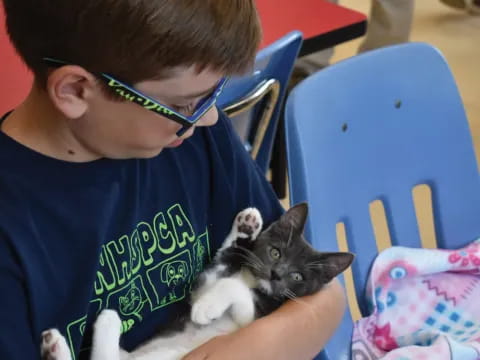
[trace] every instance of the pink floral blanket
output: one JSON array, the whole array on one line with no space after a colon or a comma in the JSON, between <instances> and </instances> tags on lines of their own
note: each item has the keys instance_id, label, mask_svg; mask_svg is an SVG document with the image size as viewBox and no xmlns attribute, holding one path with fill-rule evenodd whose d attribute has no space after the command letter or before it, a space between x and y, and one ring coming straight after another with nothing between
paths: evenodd
<instances>
[{"instance_id":1,"label":"pink floral blanket","mask_svg":"<svg viewBox=\"0 0 480 360\"><path fill-rule=\"evenodd\" d=\"M367 287L367 296L372 308L371 315L357 322L354 329L352 344L352 360L421 360L425 359L446 360L480 360L480 238L461 250L417 249L401 247L392 247L379 254L373 265Z\"/></svg>"}]
</instances>

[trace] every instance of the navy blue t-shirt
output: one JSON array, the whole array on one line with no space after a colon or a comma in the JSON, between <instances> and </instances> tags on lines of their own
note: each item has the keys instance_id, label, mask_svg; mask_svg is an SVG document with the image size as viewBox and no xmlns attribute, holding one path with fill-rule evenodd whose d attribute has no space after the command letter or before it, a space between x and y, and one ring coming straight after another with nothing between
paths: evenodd
<instances>
[{"instance_id":1,"label":"navy blue t-shirt","mask_svg":"<svg viewBox=\"0 0 480 360\"><path fill-rule=\"evenodd\" d=\"M268 183L244 149L226 117L222 114L214 127L197 129L193 136L176 149L166 149L157 157L150 159L115 160L103 159L86 163L72 163L53 159L32 151L0 132L0 291L0 359L19 360L39 359L40 332L51 327L58 328L66 338L74 359L84 358L88 353L91 326L101 309L112 308L117 310L123 322L122 345L130 350L153 335L158 329L183 311L192 281L210 260L228 233L237 212L251 205L259 208L267 224L278 217L283 211Z\"/></svg>"}]
</instances>

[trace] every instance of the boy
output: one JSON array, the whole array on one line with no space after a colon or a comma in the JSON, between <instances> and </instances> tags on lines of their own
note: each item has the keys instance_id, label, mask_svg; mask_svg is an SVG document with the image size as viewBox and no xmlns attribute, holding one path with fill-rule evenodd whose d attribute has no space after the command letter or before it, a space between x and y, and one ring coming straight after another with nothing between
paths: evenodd
<instances>
[{"instance_id":1,"label":"boy","mask_svg":"<svg viewBox=\"0 0 480 360\"><path fill-rule=\"evenodd\" d=\"M259 40L259 27L253 0L4 0L8 32L18 52L35 75L35 82L26 100L12 112L2 116L0 142L0 288L9 293L0 298L0 359L38 359L41 331L56 326L65 336L75 359L87 358L92 324L101 309L116 308L123 321L123 345L128 351L153 335L158 329L183 311L192 280L212 257L228 232L235 214L247 206L257 206L268 223L278 217L282 210L267 183L245 152L224 115L219 114L214 104L226 76L243 72L252 63ZM231 335L214 339L188 355L185 359L311 359L332 333L342 314L344 303L342 291L337 282L304 301L312 306L289 303L274 313Z\"/></svg>"}]
</instances>

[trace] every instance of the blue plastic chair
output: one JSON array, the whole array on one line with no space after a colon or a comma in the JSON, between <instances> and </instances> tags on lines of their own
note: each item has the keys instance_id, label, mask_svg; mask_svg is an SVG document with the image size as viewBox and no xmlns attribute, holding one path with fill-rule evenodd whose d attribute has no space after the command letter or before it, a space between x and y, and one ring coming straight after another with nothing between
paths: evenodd
<instances>
[{"instance_id":1,"label":"blue plastic chair","mask_svg":"<svg viewBox=\"0 0 480 360\"><path fill-rule=\"evenodd\" d=\"M368 313L363 294L370 267L378 251L369 212L369 204L376 199L383 202L392 244L419 248L421 244L411 189L420 184L426 184L431 188L437 245L441 248L457 248L465 245L480 235L480 181L468 123L454 79L443 56L434 47L420 43L411 43L381 49L360 55L324 69L300 84L292 93L286 105L286 132L290 182L290 196L292 204L307 200L311 206L307 234L315 247L332 251L337 250L336 223L344 223L349 250L358 255L352 267L356 294L363 317ZM349 359L352 324L351 316L347 312L340 327L324 350L330 360Z\"/></svg>"},{"instance_id":2,"label":"blue plastic chair","mask_svg":"<svg viewBox=\"0 0 480 360\"><path fill-rule=\"evenodd\" d=\"M268 169L274 140L280 113L284 104L284 99L288 82L302 43L302 34L295 30L262 50L257 55L253 71L245 76L230 79L221 95L217 101L217 106L223 109L232 118L234 126L244 142L247 149L251 152L257 163L265 173Z\"/></svg>"}]
</instances>

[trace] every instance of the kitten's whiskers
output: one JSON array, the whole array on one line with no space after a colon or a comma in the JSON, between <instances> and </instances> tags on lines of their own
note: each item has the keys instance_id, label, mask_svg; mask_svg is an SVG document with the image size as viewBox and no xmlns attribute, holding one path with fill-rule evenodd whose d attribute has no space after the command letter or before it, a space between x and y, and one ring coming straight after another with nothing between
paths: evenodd
<instances>
[{"instance_id":1,"label":"kitten's whiskers","mask_svg":"<svg viewBox=\"0 0 480 360\"><path fill-rule=\"evenodd\" d=\"M331 264L327 264L322 262L310 262L312 263L307 263L305 266L306 268L311 269L326 267L336 268L336 266Z\"/></svg>"},{"instance_id":2,"label":"kitten's whiskers","mask_svg":"<svg viewBox=\"0 0 480 360\"><path fill-rule=\"evenodd\" d=\"M294 229L292 224L288 240L287 241L287 248L291 247L290 246L293 235L293 231Z\"/></svg>"},{"instance_id":3,"label":"kitten's whiskers","mask_svg":"<svg viewBox=\"0 0 480 360\"><path fill-rule=\"evenodd\" d=\"M264 264L263 262L255 253L248 249L244 248L238 248L241 249L248 255L253 259L257 261L260 265L264 266Z\"/></svg>"},{"instance_id":4,"label":"kitten's whiskers","mask_svg":"<svg viewBox=\"0 0 480 360\"><path fill-rule=\"evenodd\" d=\"M241 249L244 253L238 253L238 255L242 257L245 261L245 265L249 266L254 269L258 271L260 274L264 275L268 275L265 268L265 265L262 260L251 251L245 248L238 247L240 248L237 249Z\"/></svg>"},{"instance_id":5,"label":"kitten's whiskers","mask_svg":"<svg viewBox=\"0 0 480 360\"><path fill-rule=\"evenodd\" d=\"M310 304L298 298L294 292L289 289L285 289L283 293L284 296L289 299L295 302L304 306L310 311L311 311L313 316L315 316L315 314L314 307Z\"/></svg>"}]
</instances>

